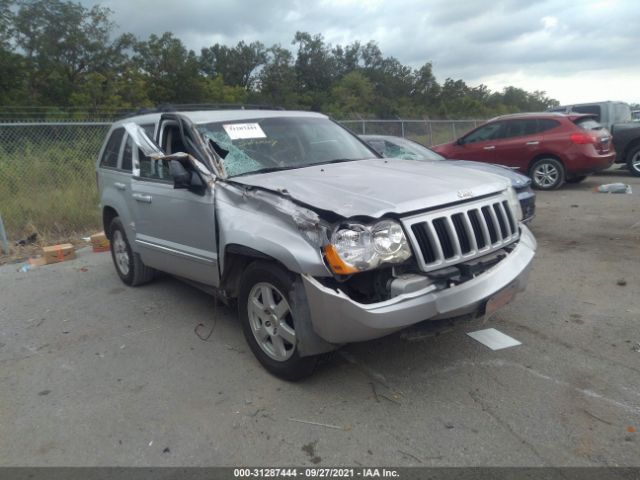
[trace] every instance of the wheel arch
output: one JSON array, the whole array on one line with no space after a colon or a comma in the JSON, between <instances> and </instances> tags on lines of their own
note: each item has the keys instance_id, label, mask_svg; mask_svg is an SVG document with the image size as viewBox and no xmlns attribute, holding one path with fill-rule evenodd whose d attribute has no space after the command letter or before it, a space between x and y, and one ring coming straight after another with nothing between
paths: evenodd
<instances>
[{"instance_id":1,"label":"wheel arch","mask_svg":"<svg viewBox=\"0 0 640 480\"><path fill-rule=\"evenodd\" d=\"M288 272L291 272L282 262L273 257L253 248L233 243L226 245L224 253L223 271L220 272L221 281L220 286L225 292L227 296L234 298L238 296L242 275L247 266L256 261L265 261L276 265Z\"/></svg>"},{"instance_id":2,"label":"wheel arch","mask_svg":"<svg viewBox=\"0 0 640 480\"><path fill-rule=\"evenodd\" d=\"M562 166L565 171L566 176L566 166L564 162L561 157L556 154L550 153L540 153L531 159L527 167L527 173L530 173L533 165L539 160L547 158L551 158L559 162Z\"/></svg>"},{"instance_id":3,"label":"wheel arch","mask_svg":"<svg viewBox=\"0 0 640 480\"><path fill-rule=\"evenodd\" d=\"M628 144L625 148L623 156L624 161L626 162L630 160L630 156L634 149L640 146L640 138L636 138Z\"/></svg>"},{"instance_id":4,"label":"wheel arch","mask_svg":"<svg viewBox=\"0 0 640 480\"><path fill-rule=\"evenodd\" d=\"M103 229L107 237L111 240L110 236L109 227L114 218L119 216L118 212L113 207L109 206L105 206L103 209L102 216Z\"/></svg>"}]
</instances>

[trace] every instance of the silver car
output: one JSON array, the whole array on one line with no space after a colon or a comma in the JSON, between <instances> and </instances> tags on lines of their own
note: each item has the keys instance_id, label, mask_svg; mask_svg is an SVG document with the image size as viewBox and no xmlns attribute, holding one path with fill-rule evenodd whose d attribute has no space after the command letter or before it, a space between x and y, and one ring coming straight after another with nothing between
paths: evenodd
<instances>
[{"instance_id":1,"label":"silver car","mask_svg":"<svg viewBox=\"0 0 640 480\"><path fill-rule=\"evenodd\" d=\"M104 227L110 240L115 268L123 282L132 286L151 281L156 271L168 272L237 305L244 334L254 354L267 370L285 379L299 379L312 373L319 355L350 342L370 340L408 328L419 329L434 320L491 314L524 289L537 242L522 222L519 202L508 179L490 173L466 170L440 163L382 158L352 134L322 114L306 112L256 110L221 110L147 114L117 121L110 130L98 158L97 173Z\"/></svg>"}]
</instances>

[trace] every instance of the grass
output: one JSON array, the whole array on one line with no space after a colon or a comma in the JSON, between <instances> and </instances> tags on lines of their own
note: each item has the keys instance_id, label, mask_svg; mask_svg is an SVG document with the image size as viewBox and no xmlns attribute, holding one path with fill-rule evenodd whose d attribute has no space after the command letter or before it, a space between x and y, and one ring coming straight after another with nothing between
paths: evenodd
<instances>
[{"instance_id":1,"label":"grass","mask_svg":"<svg viewBox=\"0 0 640 480\"><path fill-rule=\"evenodd\" d=\"M74 141L42 142L32 141L14 142L9 145L0 143L0 212L11 244L37 231L40 239L52 243L77 238L83 233L95 231L101 226L95 172L95 160L103 137L98 138L86 137Z\"/></svg>"}]
</instances>

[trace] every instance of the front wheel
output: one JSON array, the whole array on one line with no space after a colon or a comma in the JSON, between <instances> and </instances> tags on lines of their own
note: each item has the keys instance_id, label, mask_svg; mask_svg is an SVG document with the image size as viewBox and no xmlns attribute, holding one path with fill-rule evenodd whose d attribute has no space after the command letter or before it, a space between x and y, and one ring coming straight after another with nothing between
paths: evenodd
<instances>
[{"instance_id":1,"label":"front wheel","mask_svg":"<svg viewBox=\"0 0 640 480\"><path fill-rule=\"evenodd\" d=\"M559 161L553 158L543 158L536 161L532 166L530 170L530 175L533 187L540 190L552 190L557 189L564 183L565 177L564 167Z\"/></svg>"},{"instance_id":2,"label":"front wheel","mask_svg":"<svg viewBox=\"0 0 640 480\"><path fill-rule=\"evenodd\" d=\"M248 266L243 275L238 299L239 315L245 338L254 354L266 370L283 379L293 381L309 376L314 370L318 360L316 356L300 357L298 350L296 331L291 305L290 294L294 280L291 274L278 266L265 262L255 262Z\"/></svg>"},{"instance_id":3,"label":"front wheel","mask_svg":"<svg viewBox=\"0 0 640 480\"><path fill-rule=\"evenodd\" d=\"M148 282L152 280L155 273L154 269L146 266L141 260L138 254L132 251L123 225L119 217L115 217L112 221L109 227L109 235L112 258L117 272L122 281L129 286L137 286Z\"/></svg>"},{"instance_id":4,"label":"front wheel","mask_svg":"<svg viewBox=\"0 0 640 480\"><path fill-rule=\"evenodd\" d=\"M640 145L638 145L630 151L627 157L627 165L631 173L635 176L640 176Z\"/></svg>"}]
</instances>

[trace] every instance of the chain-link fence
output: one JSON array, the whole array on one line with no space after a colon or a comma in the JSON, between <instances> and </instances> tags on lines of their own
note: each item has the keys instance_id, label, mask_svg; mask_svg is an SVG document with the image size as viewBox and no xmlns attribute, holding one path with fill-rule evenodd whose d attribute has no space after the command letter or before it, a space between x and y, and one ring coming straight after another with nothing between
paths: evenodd
<instances>
[{"instance_id":1,"label":"chain-link fence","mask_svg":"<svg viewBox=\"0 0 640 480\"><path fill-rule=\"evenodd\" d=\"M426 146L430 146L451 141L456 139L468 131L480 124L483 120L407 120L403 119L393 120L344 120L339 122L357 134L362 135L366 134L371 135L375 134L380 135L391 135L403 137L416 141Z\"/></svg>"},{"instance_id":2,"label":"chain-link fence","mask_svg":"<svg viewBox=\"0 0 640 480\"><path fill-rule=\"evenodd\" d=\"M99 216L95 169L95 160L110 124L106 123L0 123L0 212L10 240L16 241L35 232L43 239L54 241L72 236L76 233L88 232L99 227Z\"/></svg>"},{"instance_id":3,"label":"chain-link fence","mask_svg":"<svg viewBox=\"0 0 640 480\"><path fill-rule=\"evenodd\" d=\"M95 162L101 145L110 126L108 122L49 122L12 122L0 123L0 212L10 240L17 241L37 231L41 238L56 241L100 228L100 216L96 187ZM453 140L476 125L481 121L409 120L348 120L340 122L358 134L385 134L407 137L427 145L432 145Z\"/></svg>"}]
</instances>

